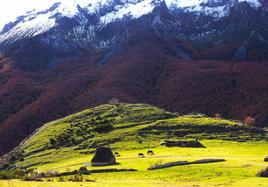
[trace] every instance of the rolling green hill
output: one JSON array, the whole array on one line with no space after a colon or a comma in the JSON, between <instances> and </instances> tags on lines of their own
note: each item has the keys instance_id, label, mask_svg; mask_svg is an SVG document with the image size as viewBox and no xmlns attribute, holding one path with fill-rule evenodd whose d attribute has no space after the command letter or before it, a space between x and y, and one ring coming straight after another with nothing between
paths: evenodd
<instances>
[{"instance_id":1,"label":"rolling green hill","mask_svg":"<svg viewBox=\"0 0 268 187\"><path fill-rule=\"evenodd\" d=\"M89 109L46 124L22 143L10 153L3 158L9 162L8 167L25 168L37 167L40 165L56 162L60 160L78 156L82 154L88 154L94 152L96 147L107 146L119 150L132 150L159 146L162 141L172 139L190 139L194 138L205 139L216 139L242 141L249 140L262 140L266 138L266 132L262 129L244 126L238 122L222 119L210 118L200 114L193 114L182 116L178 116L174 114L146 104L127 104L122 103L118 104L108 104Z\"/></svg>"}]
</instances>

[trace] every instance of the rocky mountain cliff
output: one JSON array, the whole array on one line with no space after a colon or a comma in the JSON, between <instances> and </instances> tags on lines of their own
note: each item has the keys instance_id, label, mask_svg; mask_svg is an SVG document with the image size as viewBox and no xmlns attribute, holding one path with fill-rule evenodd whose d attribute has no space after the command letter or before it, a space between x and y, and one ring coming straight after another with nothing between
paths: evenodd
<instances>
[{"instance_id":1,"label":"rocky mountain cliff","mask_svg":"<svg viewBox=\"0 0 268 187\"><path fill-rule=\"evenodd\" d=\"M38 60L48 62L58 57L77 56L84 54L87 50L104 51L109 56L118 51L124 49L124 42L130 38L134 37L136 32L146 30L153 35L157 35L160 39L165 40L172 46L172 51L182 58L191 59L222 59L245 60L254 60L267 59L268 35L268 26L266 21L268 17L267 3L256 0L197 0L191 1L169 0L109 0L81 1L76 0L72 1L61 1L57 2L50 7L42 11L31 11L26 15L18 17L15 21L8 23L2 30L0 34L1 51L5 54L13 55L15 50L19 54L15 55L20 60L20 54L24 57L28 50L32 54L31 47L38 48L33 52L38 54L40 50L46 50L51 54L48 60L45 52ZM24 61L33 61L30 54L30 59L26 58Z\"/></svg>"}]
</instances>

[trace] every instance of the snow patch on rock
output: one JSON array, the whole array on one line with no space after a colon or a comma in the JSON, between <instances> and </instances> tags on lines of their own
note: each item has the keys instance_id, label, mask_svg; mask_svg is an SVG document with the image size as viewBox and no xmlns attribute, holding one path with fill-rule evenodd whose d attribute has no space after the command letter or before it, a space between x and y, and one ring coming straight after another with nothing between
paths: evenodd
<instances>
[{"instance_id":1,"label":"snow patch on rock","mask_svg":"<svg viewBox=\"0 0 268 187\"><path fill-rule=\"evenodd\" d=\"M7 25L0 32L0 43L4 42L7 43L12 43L23 38L32 37L39 35L48 31L57 25L57 21L62 17L76 18L80 25L86 25L90 20L80 11L82 10L87 12L87 14L96 15L99 20L97 24L100 26L104 26L109 23L126 18L135 19L139 18L152 12L159 2L165 1L167 6L170 11L178 10L180 11L193 12L197 14L203 14L211 16L218 19L229 14L230 9L235 3L244 2L248 2L251 6L256 8L261 6L260 0L231 0L227 1L221 0L54 0L55 3L50 7L44 10L36 10L29 12L24 16L19 17L16 21Z\"/></svg>"}]
</instances>

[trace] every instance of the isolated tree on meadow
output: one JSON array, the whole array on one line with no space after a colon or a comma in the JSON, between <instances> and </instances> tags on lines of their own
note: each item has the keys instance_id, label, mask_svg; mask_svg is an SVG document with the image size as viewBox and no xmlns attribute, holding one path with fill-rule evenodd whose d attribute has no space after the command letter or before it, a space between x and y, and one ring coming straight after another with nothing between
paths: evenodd
<instances>
[{"instance_id":1,"label":"isolated tree on meadow","mask_svg":"<svg viewBox=\"0 0 268 187\"><path fill-rule=\"evenodd\" d=\"M244 124L250 126L255 126L256 124L256 122L255 118L254 118L251 116L247 116L244 120Z\"/></svg>"},{"instance_id":2,"label":"isolated tree on meadow","mask_svg":"<svg viewBox=\"0 0 268 187\"><path fill-rule=\"evenodd\" d=\"M216 113L215 115L214 113L214 117L220 119L222 118L222 115L220 113Z\"/></svg>"},{"instance_id":3,"label":"isolated tree on meadow","mask_svg":"<svg viewBox=\"0 0 268 187\"><path fill-rule=\"evenodd\" d=\"M109 100L109 104L118 104L119 103L119 99L114 97L113 98Z\"/></svg>"}]
</instances>

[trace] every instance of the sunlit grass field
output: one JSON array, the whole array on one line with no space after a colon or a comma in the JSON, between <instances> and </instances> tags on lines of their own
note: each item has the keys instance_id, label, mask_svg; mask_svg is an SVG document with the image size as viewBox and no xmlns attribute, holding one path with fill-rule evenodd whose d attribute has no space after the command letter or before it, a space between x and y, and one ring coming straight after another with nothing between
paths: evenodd
<instances>
[{"instance_id":1,"label":"sunlit grass field","mask_svg":"<svg viewBox=\"0 0 268 187\"><path fill-rule=\"evenodd\" d=\"M257 173L268 165L264 160L268 153L268 138L267 129L261 129L243 125L241 122L209 117L199 114L191 114L182 116L145 104L126 104L122 103L105 105L86 110L46 124L3 159L6 164L15 168L32 169L36 172L60 173L78 170L83 166L87 166L88 170L108 169L133 169L138 171L94 173L83 175L83 180L88 182L58 182L62 181L68 181L74 176L69 176L49 178L42 178L43 182L29 182L16 180L0 181L0 187L50 187L109 186L113 187L128 186L132 187L145 186L189 186L196 187L219 186L268 187L268 179L257 177ZM109 147L115 152L119 152L121 156L117 158L118 165L102 167L91 167L90 163L96 148L103 146ZM216 159L225 159L226 162L187 165L155 170L147 170L151 166L157 164L163 164L176 161L192 161L209 158ZM169 148L160 144L166 140L193 140L198 139L207 148L183 148L179 147ZM151 156L146 154L148 150L153 150L155 155ZM138 158L138 153L144 153L146 158Z\"/></svg>"},{"instance_id":2,"label":"sunlit grass field","mask_svg":"<svg viewBox=\"0 0 268 187\"><path fill-rule=\"evenodd\" d=\"M94 167L88 166L88 169L119 168L137 169L139 171L131 172L101 173L97 174L85 175L84 179L94 180L96 182L85 182L81 183L71 182L57 182L58 178L52 178L53 182L24 182L16 180L10 181L0 181L0 187L43 186L47 187L76 186L206 186L241 186L245 187L249 186L259 186L263 187L268 186L268 178L262 178L255 176L259 171L267 166L268 164L263 161L264 157L268 155L268 142L241 142L214 140L205 140L201 142L208 148L168 148L160 146L152 148L156 155L152 156L146 155L146 158L138 158L137 154L141 152L146 153L148 149L126 150L119 150L121 157L116 158L119 165L100 167ZM46 171L51 170L61 172L78 169L92 159L92 154L87 155L73 155L73 158L59 160L52 164L46 164L35 167L40 171ZM193 161L205 158L224 158L227 162L193 165L179 166L158 170L150 171L146 169L153 164L158 163L164 163L172 161Z\"/></svg>"}]
</instances>

